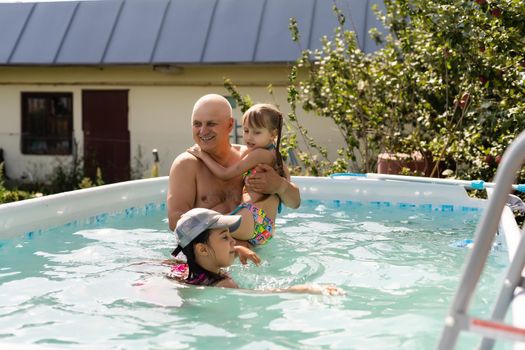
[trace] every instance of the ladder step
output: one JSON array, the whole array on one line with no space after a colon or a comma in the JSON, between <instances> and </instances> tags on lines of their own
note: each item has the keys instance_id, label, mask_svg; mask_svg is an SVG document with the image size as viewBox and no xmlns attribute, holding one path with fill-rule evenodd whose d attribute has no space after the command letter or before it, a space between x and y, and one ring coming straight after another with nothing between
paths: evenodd
<instances>
[{"instance_id":1,"label":"ladder step","mask_svg":"<svg viewBox=\"0 0 525 350\"><path fill-rule=\"evenodd\" d=\"M491 321L474 318L469 318L466 328L472 332L479 333L491 338L500 338L512 340L525 342L525 329L512 326L501 322Z\"/></svg>"}]
</instances>

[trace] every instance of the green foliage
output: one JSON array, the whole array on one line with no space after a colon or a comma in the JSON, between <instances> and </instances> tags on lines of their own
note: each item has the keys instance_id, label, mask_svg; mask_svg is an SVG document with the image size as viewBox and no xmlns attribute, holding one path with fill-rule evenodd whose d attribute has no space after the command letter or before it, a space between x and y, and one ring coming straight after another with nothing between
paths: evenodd
<instances>
[{"instance_id":1,"label":"green foliage","mask_svg":"<svg viewBox=\"0 0 525 350\"><path fill-rule=\"evenodd\" d=\"M431 172L435 177L444 169L451 169L453 177L490 179L493 175L503 151L525 126L525 20L525 3L521 0L478 1L462 0L385 0L385 13L376 13L389 31L384 35L374 28L370 32L371 37L383 47L370 55L360 50L355 34L345 26L347 19L336 7L334 12L339 24L332 39L322 38L322 49L314 51L304 50L290 72L289 79L288 96L291 112L288 116L288 135L283 144L283 153L295 148L302 163L301 173L320 175L347 170L365 172L375 171L377 156L380 152L412 154L417 151L424 156L428 164L434 164ZM296 112L299 106L317 116L331 119L340 131L345 145L329 160L327 150L311 138L299 121ZM290 20L291 39L298 43L300 35L295 19ZM304 149L298 149L297 137L303 140ZM306 77L299 79L299 73L304 73Z\"/></svg>"},{"instance_id":2,"label":"green foliage","mask_svg":"<svg viewBox=\"0 0 525 350\"><path fill-rule=\"evenodd\" d=\"M397 101L395 111L407 112L401 118L412 127L395 149L407 153L418 148L424 154L432 154L437 163L434 172L435 176L439 163L444 161L456 168L456 176L488 179L492 177L498 163L496 159L525 126L525 71L523 66L525 41L525 3L516 0L488 1L386 0L387 12L380 17L391 32L378 56L384 56L391 64L399 78L395 89L406 95Z\"/></svg>"},{"instance_id":3,"label":"green foliage","mask_svg":"<svg viewBox=\"0 0 525 350\"><path fill-rule=\"evenodd\" d=\"M88 177L83 177L81 181L78 184L77 188L81 189L104 185L104 181L103 181L101 169L97 166L96 173L96 177L94 183L93 180Z\"/></svg>"},{"instance_id":4,"label":"green foliage","mask_svg":"<svg viewBox=\"0 0 525 350\"><path fill-rule=\"evenodd\" d=\"M9 189L5 187L5 182L3 168L3 161L0 165L0 203L5 203L17 201L32 198L33 194L29 192L16 189Z\"/></svg>"},{"instance_id":5,"label":"green foliage","mask_svg":"<svg viewBox=\"0 0 525 350\"><path fill-rule=\"evenodd\" d=\"M253 104L253 102L250 97L251 96L243 96L239 93L237 88L230 79L225 79L224 81L224 85L230 94L236 101L240 108L242 113L246 112Z\"/></svg>"},{"instance_id":6,"label":"green foliage","mask_svg":"<svg viewBox=\"0 0 525 350\"><path fill-rule=\"evenodd\" d=\"M84 171L84 163L82 157L78 157L78 153L74 152L71 160L64 162L59 161L52 174L49 183L42 186L42 192L51 194L69 191L103 185L104 183L102 176L101 169L97 167L95 180L85 176Z\"/></svg>"}]
</instances>

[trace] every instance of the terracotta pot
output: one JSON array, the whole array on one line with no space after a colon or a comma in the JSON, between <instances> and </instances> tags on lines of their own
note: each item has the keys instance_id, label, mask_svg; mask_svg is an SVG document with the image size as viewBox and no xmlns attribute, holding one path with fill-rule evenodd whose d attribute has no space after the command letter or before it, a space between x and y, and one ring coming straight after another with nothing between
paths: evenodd
<instances>
[{"instance_id":1,"label":"terracotta pot","mask_svg":"<svg viewBox=\"0 0 525 350\"><path fill-rule=\"evenodd\" d=\"M407 168L413 171L424 174L425 176L429 176L432 170L433 163L427 162L421 154L418 152L411 155L402 153L398 153L394 154L390 153L382 153L378 155L377 169L377 173L382 174L400 174L402 169L403 168Z\"/></svg>"}]
</instances>

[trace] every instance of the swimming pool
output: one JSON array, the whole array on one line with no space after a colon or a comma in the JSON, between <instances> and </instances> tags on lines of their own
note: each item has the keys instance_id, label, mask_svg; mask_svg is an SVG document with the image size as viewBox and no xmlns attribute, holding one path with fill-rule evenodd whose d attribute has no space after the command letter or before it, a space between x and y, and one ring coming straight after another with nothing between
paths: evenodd
<instances>
[{"instance_id":1,"label":"swimming pool","mask_svg":"<svg viewBox=\"0 0 525 350\"><path fill-rule=\"evenodd\" d=\"M124 183L0 206L0 343L38 346L104 348L353 348L410 349L433 348L439 335L468 250L457 243L471 237L485 201L469 198L460 186L405 183L360 179L301 178L293 178L301 188L303 203L299 210L287 210L277 219L278 233L271 245L259 250L265 262L260 268L233 266L231 271L240 284L248 288L277 287L306 282L333 283L343 288L347 294L343 297L278 294L211 288L181 287L163 277L167 269L157 262L167 257L175 242L165 223L165 178ZM490 311L486 304L494 298L507 262L505 239L493 251L472 310L484 317ZM461 339L458 348L472 348L480 339L468 336Z\"/></svg>"}]
</instances>

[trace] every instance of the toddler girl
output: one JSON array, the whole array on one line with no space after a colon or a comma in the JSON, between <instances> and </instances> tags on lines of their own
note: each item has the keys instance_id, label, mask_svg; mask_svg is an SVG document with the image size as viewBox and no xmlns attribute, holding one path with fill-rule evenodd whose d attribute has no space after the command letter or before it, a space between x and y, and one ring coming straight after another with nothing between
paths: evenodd
<instances>
[{"instance_id":1,"label":"toddler girl","mask_svg":"<svg viewBox=\"0 0 525 350\"><path fill-rule=\"evenodd\" d=\"M282 177L286 177L284 172L282 158L279 151L279 147L283 122L283 117L281 112L273 106L268 104L256 104L246 111L242 118L243 132L243 137L246 147L241 160L233 166L226 168L217 163L212 157L197 146L187 149L190 153L202 160L214 175L223 180L227 180L241 175L245 178L250 175L255 167L259 164L267 164L273 167ZM255 246L267 243L273 237L274 224L280 202L278 195L270 195L249 191L245 187L243 194L243 201L231 214L238 214L242 216L241 225L230 233L237 240L246 241Z\"/></svg>"}]
</instances>

